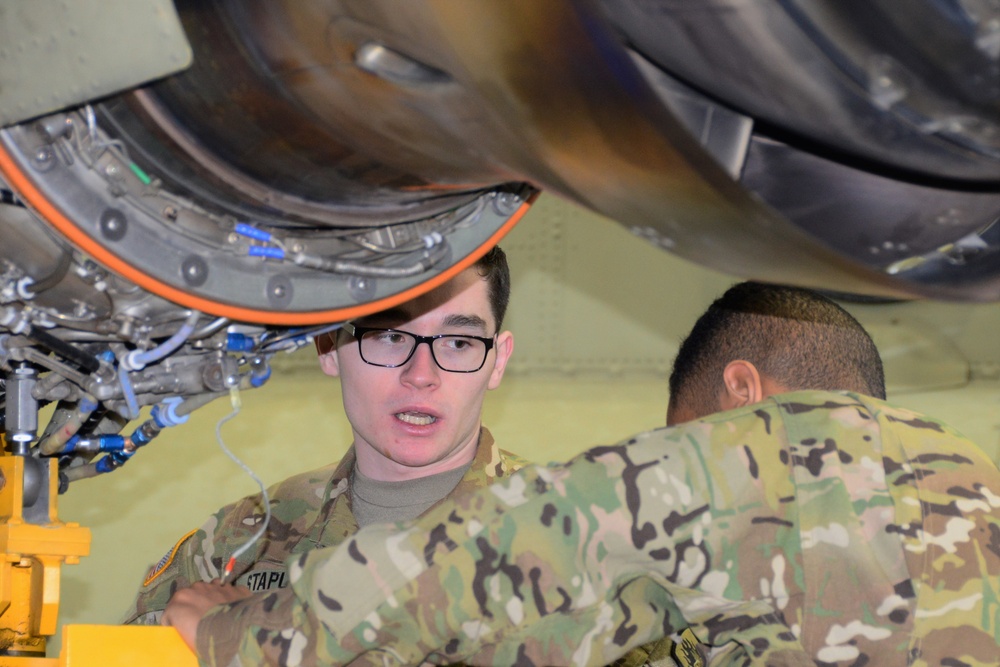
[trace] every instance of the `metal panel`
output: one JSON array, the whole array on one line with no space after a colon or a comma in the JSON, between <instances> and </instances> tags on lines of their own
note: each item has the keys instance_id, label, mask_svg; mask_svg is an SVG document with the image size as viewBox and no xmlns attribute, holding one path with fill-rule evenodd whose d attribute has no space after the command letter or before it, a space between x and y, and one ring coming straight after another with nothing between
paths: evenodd
<instances>
[{"instance_id":1,"label":"metal panel","mask_svg":"<svg viewBox=\"0 0 1000 667\"><path fill-rule=\"evenodd\" d=\"M507 251L512 270L512 298L505 327L514 331L516 346L507 371L511 376L548 374L610 380L655 377L664 387L678 346L707 306L737 279L660 253L655 248L598 215L554 197L543 195L524 219L500 244ZM990 364L1000 369L1000 356L992 335L1000 324L1000 310L991 305L921 302L879 303L841 302L870 332L882 356L890 396L962 385ZM314 354L303 355L303 366L314 367Z\"/></svg>"},{"instance_id":2,"label":"metal panel","mask_svg":"<svg viewBox=\"0 0 1000 667\"><path fill-rule=\"evenodd\" d=\"M607 377L637 373L651 374L665 382L678 345L705 307L736 279L665 255L652 245L598 215L557 198L544 194L525 218L500 244L507 251L512 273L512 295L507 327L515 333L515 350L508 367L514 374L529 373L591 374Z\"/></svg>"},{"instance_id":3,"label":"metal panel","mask_svg":"<svg viewBox=\"0 0 1000 667\"><path fill-rule=\"evenodd\" d=\"M191 64L192 53L171 0L103 0L98 6L86 0L0 0L0 125L7 125L121 91L184 69Z\"/></svg>"}]
</instances>

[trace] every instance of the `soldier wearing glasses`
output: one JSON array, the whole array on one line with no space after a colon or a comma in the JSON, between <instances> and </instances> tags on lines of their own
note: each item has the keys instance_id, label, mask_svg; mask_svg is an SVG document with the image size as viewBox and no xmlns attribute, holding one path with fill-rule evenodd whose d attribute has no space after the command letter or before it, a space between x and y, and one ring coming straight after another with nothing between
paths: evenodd
<instances>
[{"instance_id":1,"label":"soldier wearing glasses","mask_svg":"<svg viewBox=\"0 0 1000 667\"><path fill-rule=\"evenodd\" d=\"M322 371L341 380L344 408L353 432L353 444L340 462L290 478L269 489L273 516L266 535L238 559L229 580L250 593L288 586L284 564L289 555L336 545L365 525L415 518L451 494L488 485L520 468L526 462L496 447L491 435L480 423L485 392L499 386L513 348L513 334L500 330L509 298L509 271L503 250L495 247L475 264L438 288L398 307L345 324L340 330L317 342ZM255 533L264 514L259 494L222 508L200 528L184 536L149 573L125 622L157 623L172 593L182 587L219 577L231 555Z\"/></svg>"},{"instance_id":2,"label":"soldier wearing glasses","mask_svg":"<svg viewBox=\"0 0 1000 667\"><path fill-rule=\"evenodd\" d=\"M256 595L204 582L177 593L164 615L207 666L272 665L311 667L345 664L609 665L738 665L858 667L996 665L1000 649L1000 471L981 449L942 422L884 402L881 362L872 340L849 314L816 293L770 285L742 284L726 292L698 322L675 360L667 420L672 426L585 451L565 465L530 466L491 488L453 497L409 524L373 526L360 531L340 548L309 551L287 562L291 586Z\"/></svg>"}]
</instances>

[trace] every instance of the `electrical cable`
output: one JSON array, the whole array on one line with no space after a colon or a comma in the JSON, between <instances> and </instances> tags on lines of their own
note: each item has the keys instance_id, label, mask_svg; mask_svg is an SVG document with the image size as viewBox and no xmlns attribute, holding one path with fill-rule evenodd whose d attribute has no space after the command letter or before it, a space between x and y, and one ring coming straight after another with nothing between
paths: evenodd
<instances>
[{"instance_id":1,"label":"electrical cable","mask_svg":"<svg viewBox=\"0 0 1000 667\"><path fill-rule=\"evenodd\" d=\"M234 386L230 390L231 403L234 410L219 421L216 428L216 436L220 448L250 476L259 486L265 511L265 518L260 528L248 541L234 551L224 569L220 582L224 584L232 572L239 556L245 552L265 534L271 517L270 501L265 487L261 479L226 446L222 437L221 429L224 424L238 415L241 407L241 402L238 388Z\"/></svg>"},{"instance_id":2,"label":"electrical cable","mask_svg":"<svg viewBox=\"0 0 1000 667\"><path fill-rule=\"evenodd\" d=\"M286 349L297 349L317 337L326 333L337 330L341 327L341 323L329 324L306 329L286 331L267 339L262 338L255 349L261 352L270 353Z\"/></svg>"}]
</instances>

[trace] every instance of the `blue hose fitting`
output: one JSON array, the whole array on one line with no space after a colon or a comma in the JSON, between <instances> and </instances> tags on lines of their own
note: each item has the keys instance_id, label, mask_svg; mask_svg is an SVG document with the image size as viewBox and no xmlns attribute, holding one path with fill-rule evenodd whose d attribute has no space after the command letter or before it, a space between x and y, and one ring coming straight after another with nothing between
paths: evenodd
<instances>
[{"instance_id":1,"label":"blue hose fitting","mask_svg":"<svg viewBox=\"0 0 1000 667\"><path fill-rule=\"evenodd\" d=\"M246 223L237 223L235 226L235 232L240 235L262 242L270 242L273 236L268 232L254 227Z\"/></svg>"},{"instance_id":2,"label":"blue hose fitting","mask_svg":"<svg viewBox=\"0 0 1000 667\"><path fill-rule=\"evenodd\" d=\"M283 260L285 257L285 251L279 248L259 246L252 246L248 248L248 255L252 257L262 257L279 260Z\"/></svg>"},{"instance_id":3,"label":"blue hose fitting","mask_svg":"<svg viewBox=\"0 0 1000 667\"><path fill-rule=\"evenodd\" d=\"M245 352L253 350L255 346L255 342L253 338L239 333L227 333L227 351L238 352Z\"/></svg>"}]
</instances>

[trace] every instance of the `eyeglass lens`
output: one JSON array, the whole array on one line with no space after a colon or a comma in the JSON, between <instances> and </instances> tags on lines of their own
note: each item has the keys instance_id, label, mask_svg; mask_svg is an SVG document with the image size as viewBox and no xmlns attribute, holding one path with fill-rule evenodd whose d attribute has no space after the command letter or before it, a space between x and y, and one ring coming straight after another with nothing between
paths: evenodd
<instances>
[{"instance_id":1,"label":"eyeglass lens","mask_svg":"<svg viewBox=\"0 0 1000 667\"><path fill-rule=\"evenodd\" d=\"M484 342L475 338L457 335L446 335L435 338L431 341L432 354L438 366L447 371L458 372L468 372L478 370L483 364L488 350ZM405 332L389 330L366 331L360 338L362 356L366 363L385 366L400 366L407 361L415 349L417 341L413 336Z\"/></svg>"}]
</instances>

